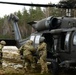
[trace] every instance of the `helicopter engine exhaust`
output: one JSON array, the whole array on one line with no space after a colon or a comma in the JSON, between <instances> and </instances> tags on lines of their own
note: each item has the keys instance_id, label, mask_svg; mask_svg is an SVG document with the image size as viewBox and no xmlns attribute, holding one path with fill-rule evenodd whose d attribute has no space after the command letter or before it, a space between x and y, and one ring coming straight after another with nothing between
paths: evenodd
<instances>
[{"instance_id":1,"label":"helicopter engine exhaust","mask_svg":"<svg viewBox=\"0 0 76 75\"><path fill-rule=\"evenodd\" d=\"M58 19L53 17L49 17L44 19L43 19L39 21L31 22L27 24L29 24L36 30L39 32L41 31L54 29L59 27Z\"/></svg>"}]
</instances>

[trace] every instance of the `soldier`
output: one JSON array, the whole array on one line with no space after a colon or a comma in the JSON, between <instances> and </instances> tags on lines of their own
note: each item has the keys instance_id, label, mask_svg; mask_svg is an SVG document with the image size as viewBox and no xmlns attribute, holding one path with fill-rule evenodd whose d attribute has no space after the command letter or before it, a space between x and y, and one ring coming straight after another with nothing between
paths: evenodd
<instances>
[{"instance_id":1,"label":"soldier","mask_svg":"<svg viewBox=\"0 0 76 75\"><path fill-rule=\"evenodd\" d=\"M3 57L2 49L4 46L5 44L6 46L6 42L2 40L0 43L0 68L2 68L2 55Z\"/></svg>"},{"instance_id":2,"label":"soldier","mask_svg":"<svg viewBox=\"0 0 76 75\"><path fill-rule=\"evenodd\" d=\"M27 44L25 44L19 49L21 53L22 50L23 52L24 62L25 66L24 67L26 72L29 72L29 70L35 68L35 60L32 54L36 51L35 50L32 44L33 44L33 41L29 40L25 43Z\"/></svg>"},{"instance_id":3,"label":"soldier","mask_svg":"<svg viewBox=\"0 0 76 75\"><path fill-rule=\"evenodd\" d=\"M41 74L45 73L44 72L48 73L48 69L46 60L47 54L47 48L46 50L47 46L46 43L44 41L45 38L43 37L40 38L40 43L38 47L39 57L40 57L39 60L41 67Z\"/></svg>"}]
</instances>

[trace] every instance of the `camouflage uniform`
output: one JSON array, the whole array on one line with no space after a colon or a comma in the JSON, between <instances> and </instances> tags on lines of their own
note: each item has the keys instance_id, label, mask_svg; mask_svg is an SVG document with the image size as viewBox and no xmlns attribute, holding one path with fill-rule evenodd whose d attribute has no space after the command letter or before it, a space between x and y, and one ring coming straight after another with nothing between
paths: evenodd
<instances>
[{"instance_id":1,"label":"camouflage uniform","mask_svg":"<svg viewBox=\"0 0 76 75\"><path fill-rule=\"evenodd\" d=\"M32 54L33 53L35 52L34 46L33 48L32 43L34 43L30 40L28 40L27 43L22 46L19 50L21 51L22 50L23 51L24 61L26 71L29 72L30 68L33 68L31 69L35 68L35 64L34 66L35 62L34 58Z\"/></svg>"},{"instance_id":2,"label":"camouflage uniform","mask_svg":"<svg viewBox=\"0 0 76 75\"><path fill-rule=\"evenodd\" d=\"M5 41L1 41L0 44L0 69L2 66L2 55L3 57L2 49L6 43Z\"/></svg>"},{"instance_id":3,"label":"camouflage uniform","mask_svg":"<svg viewBox=\"0 0 76 75\"><path fill-rule=\"evenodd\" d=\"M47 46L45 42L41 42L38 47L39 57L40 57L39 61L41 66L41 74L45 73L44 72L48 73L48 69L46 60L47 54L46 46L47 48Z\"/></svg>"}]
</instances>

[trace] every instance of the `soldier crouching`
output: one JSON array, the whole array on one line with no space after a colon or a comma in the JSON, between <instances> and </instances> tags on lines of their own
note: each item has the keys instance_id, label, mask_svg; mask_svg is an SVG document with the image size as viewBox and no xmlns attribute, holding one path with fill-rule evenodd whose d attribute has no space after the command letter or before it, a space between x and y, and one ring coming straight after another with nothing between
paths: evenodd
<instances>
[{"instance_id":1,"label":"soldier crouching","mask_svg":"<svg viewBox=\"0 0 76 75\"><path fill-rule=\"evenodd\" d=\"M24 61L24 65L25 71L29 73L30 72L35 68L35 60L33 55L31 54L35 52L35 50L32 44L33 44L33 41L29 40L26 42L27 43L23 45L19 50L21 51L22 49L23 53Z\"/></svg>"}]
</instances>

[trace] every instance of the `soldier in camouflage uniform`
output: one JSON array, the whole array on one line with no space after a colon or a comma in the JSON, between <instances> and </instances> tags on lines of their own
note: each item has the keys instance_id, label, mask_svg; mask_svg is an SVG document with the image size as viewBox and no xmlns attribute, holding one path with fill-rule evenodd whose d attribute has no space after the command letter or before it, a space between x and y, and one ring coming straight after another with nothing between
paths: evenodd
<instances>
[{"instance_id":1,"label":"soldier in camouflage uniform","mask_svg":"<svg viewBox=\"0 0 76 75\"><path fill-rule=\"evenodd\" d=\"M6 43L6 42L2 40L0 43L0 68L2 68L2 55L3 57L2 49Z\"/></svg>"},{"instance_id":2,"label":"soldier in camouflage uniform","mask_svg":"<svg viewBox=\"0 0 76 75\"><path fill-rule=\"evenodd\" d=\"M40 56L39 60L41 67L41 74L45 73L44 72L48 73L48 69L46 60L47 56L47 45L44 41L45 38L43 37L41 37L39 46L38 46L39 58Z\"/></svg>"},{"instance_id":3,"label":"soldier in camouflage uniform","mask_svg":"<svg viewBox=\"0 0 76 75\"><path fill-rule=\"evenodd\" d=\"M35 68L35 60L32 54L35 52L35 49L32 44L33 44L33 41L29 40L25 43L27 44L25 44L19 49L21 53L22 50L23 52L24 62L25 66L23 67L25 67L25 71L27 72L31 71L29 70Z\"/></svg>"}]
</instances>

